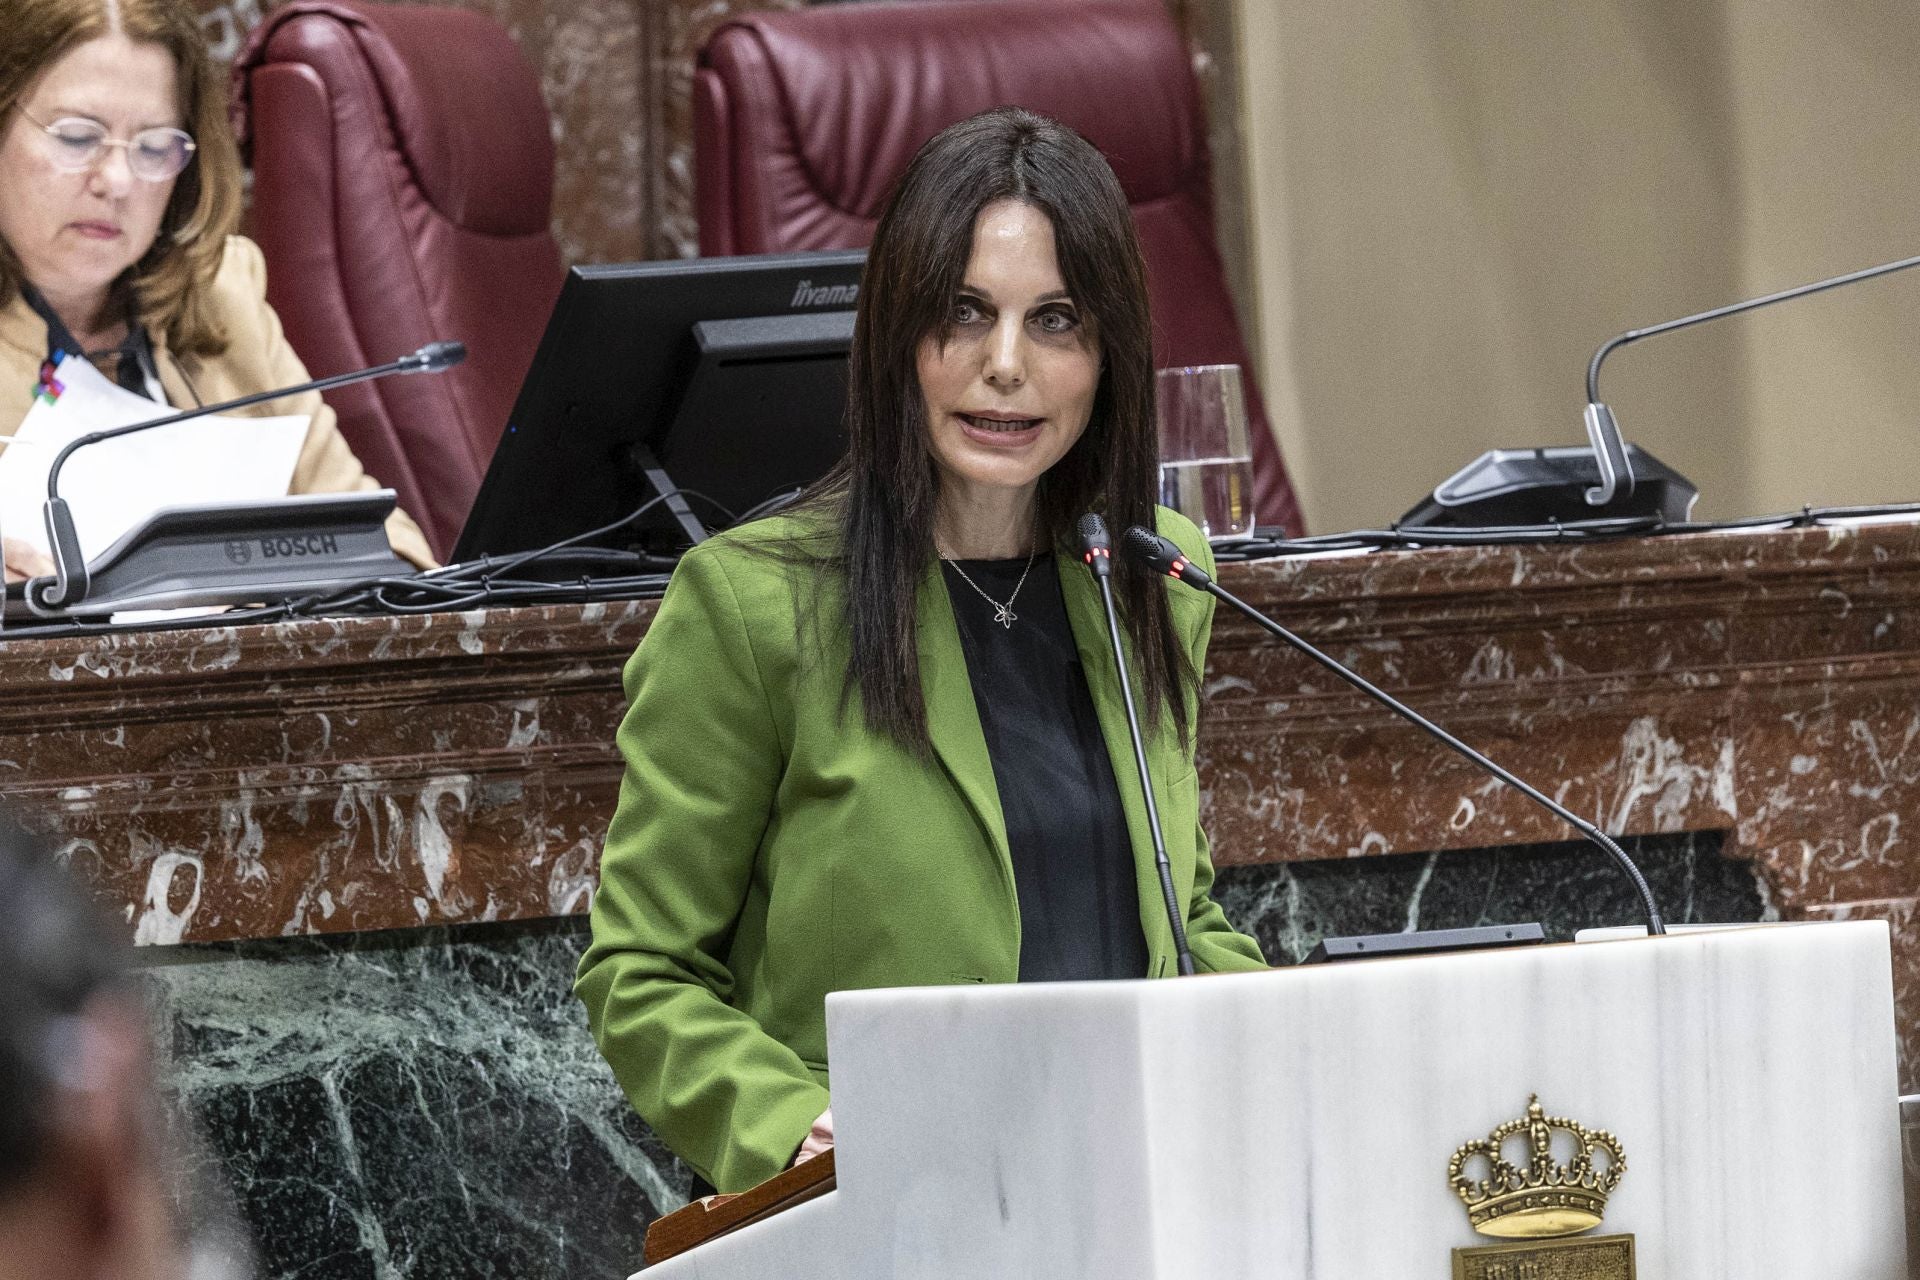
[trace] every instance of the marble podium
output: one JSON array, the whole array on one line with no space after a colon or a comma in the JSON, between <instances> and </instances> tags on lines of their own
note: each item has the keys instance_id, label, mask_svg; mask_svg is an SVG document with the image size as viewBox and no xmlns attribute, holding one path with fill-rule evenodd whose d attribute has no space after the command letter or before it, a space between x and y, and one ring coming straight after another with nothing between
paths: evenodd
<instances>
[{"instance_id":1,"label":"marble podium","mask_svg":"<svg viewBox=\"0 0 1920 1280\"><path fill-rule=\"evenodd\" d=\"M1888 928L1880 921L1768 926L1647 939L1391 960L1174 981L848 992L828 997L839 1181L836 1192L645 1270L646 1279L994 1277L1404 1280L1448 1274L1450 1250L1494 1243L1475 1235L1447 1177L1454 1149L1523 1114L1535 1093L1546 1111L1616 1135L1627 1158L1598 1234L1632 1233L1640 1276L1714 1280L1899 1280L1907 1274Z\"/></svg>"}]
</instances>

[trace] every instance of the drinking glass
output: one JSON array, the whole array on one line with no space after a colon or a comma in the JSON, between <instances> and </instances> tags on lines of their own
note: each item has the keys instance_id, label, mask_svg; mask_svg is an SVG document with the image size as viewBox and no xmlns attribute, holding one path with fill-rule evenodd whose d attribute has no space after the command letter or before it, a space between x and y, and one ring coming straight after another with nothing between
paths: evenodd
<instances>
[{"instance_id":1,"label":"drinking glass","mask_svg":"<svg viewBox=\"0 0 1920 1280\"><path fill-rule=\"evenodd\" d=\"M1254 531L1253 472L1241 371L1238 365L1225 364L1164 369L1157 376L1161 503L1190 518L1209 539L1245 537Z\"/></svg>"}]
</instances>

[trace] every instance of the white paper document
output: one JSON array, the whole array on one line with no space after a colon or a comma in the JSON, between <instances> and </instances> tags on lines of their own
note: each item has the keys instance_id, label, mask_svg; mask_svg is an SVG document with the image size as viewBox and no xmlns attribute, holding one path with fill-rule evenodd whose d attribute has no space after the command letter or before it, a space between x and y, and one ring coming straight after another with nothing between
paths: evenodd
<instances>
[{"instance_id":1,"label":"white paper document","mask_svg":"<svg viewBox=\"0 0 1920 1280\"><path fill-rule=\"evenodd\" d=\"M87 446L73 454L61 470L60 492L72 511L84 556L91 562L123 535L162 507L252 501L285 496L310 423L309 415L264 418L208 417ZM61 448L85 433L152 420L176 411L117 386L84 359L67 359L56 372L63 389L55 400L39 399L0 451L0 533L50 551L43 516L48 469Z\"/></svg>"}]
</instances>

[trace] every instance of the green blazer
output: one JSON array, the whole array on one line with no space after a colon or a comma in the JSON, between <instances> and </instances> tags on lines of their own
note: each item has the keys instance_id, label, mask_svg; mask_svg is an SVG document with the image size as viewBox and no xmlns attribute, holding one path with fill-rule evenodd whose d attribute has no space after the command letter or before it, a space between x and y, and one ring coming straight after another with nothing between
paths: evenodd
<instances>
[{"instance_id":1,"label":"green blazer","mask_svg":"<svg viewBox=\"0 0 1920 1280\"><path fill-rule=\"evenodd\" d=\"M653 623L624 673L630 706L617 735L626 766L591 914L592 938L575 980L596 1041L633 1105L665 1142L722 1191L739 1191L783 1169L829 1101L824 995L843 988L1016 981L1021 923L998 793L947 591L934 563L919 590L919 647L933 758L925 761L865 727L856 698L841 706L848 649L839 616L843 598L833 581L796 581L805 572L749 547L796 536L794 521L774 518L714 537L682 559ZM1175 972L1173 948L1099 595L1084 565L1061 553L1058 576L1133 838L1141 919L1154 976ZM1257 944L1233 930L1209 896L1213 872L1201 827L1195 762L1168 724L1147 742L1156 799L1197 970L1263 968ZM1168 583L1174 624L1200 670L1211 624L1212 598ZM1162 510L1160 529L1210 571L1211 553L1190 522Z\"/></svg>"}]
</instances>

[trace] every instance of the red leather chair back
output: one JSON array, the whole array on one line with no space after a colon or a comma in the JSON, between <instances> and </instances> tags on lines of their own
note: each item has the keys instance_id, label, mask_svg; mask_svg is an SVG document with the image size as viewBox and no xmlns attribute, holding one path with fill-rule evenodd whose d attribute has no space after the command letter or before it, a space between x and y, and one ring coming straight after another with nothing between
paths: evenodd
<instances>
[{"instance_id":1,"label":"red leather chair back","mask_svg":"<svg viewBox=\"0 0 1920 1280\"><path fill-rule=\"evenodd\" d=\"M462 340L470 348L467 363L443 375L393 378L328 394L344 436L370 474L393 488L443 558L456 539L531 361L564 276L550 225L554 164L549 117L533 73L505 31L490 18L466 10L325 0L297 0L270 13L234 64L236 115L254 167L252 223L268 263L269 297L294 348L316 377L381 363L435 340Z\"/></svg>"},{"instance_id":2,"label":"red leather chair back","mask_svg":"<svg viewBox=\"0 0 1920 1280\"><path fill-rule=\"evenodd\" d=\"M703 254L743 254L865 246L893 183L926 139L951 123L999 105L1020 105L1062 121L1102 148L1128 195L1147 261L1159 366L1235 362L1246 372L1259 521L1302 531L1299 510L1268 426L1215 242L1205 121L1185 42L1159 2L1065 3L1060 0L915 0L816 7L743 16L718 28L701 53L695 86L696 196Z\"/></svg>"}]
</instances>

